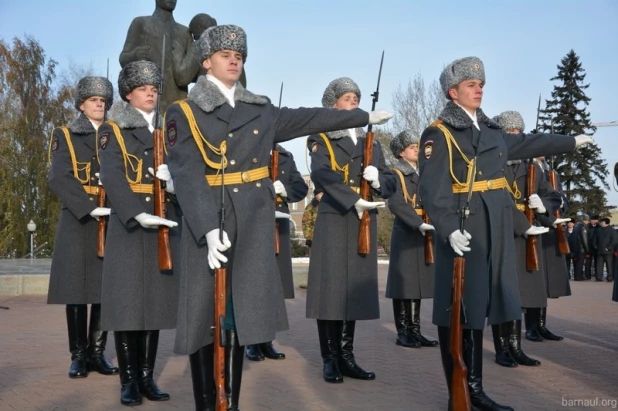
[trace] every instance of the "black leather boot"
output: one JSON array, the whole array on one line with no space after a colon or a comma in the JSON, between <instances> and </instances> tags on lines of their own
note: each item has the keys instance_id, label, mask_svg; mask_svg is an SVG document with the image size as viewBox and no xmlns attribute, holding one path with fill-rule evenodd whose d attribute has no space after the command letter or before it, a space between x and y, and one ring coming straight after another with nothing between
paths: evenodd
<instances>
[{"instance_id":1,"label":"black leather boot","mask_svg":"<svg viewBox=\"0 0 618 411\"><path fill-rule=\"evenodd\" d=\"M547 308L545 307L540 308L537 326L538 332L542 338L549 340L556 341L560 341L564 339L564 337L555 334L546 328L546 316Z\"/></svg>"},{"instance_id":2,"label":"black leather boot","mask_svg":"<svg viewBox=\"0 0 618 411\"><path fill-rule=\"evenodd\" d=\"M323 376L325 381L331 383L343 383L343 376L339 367L339 356L340 336L341 332L340 327L340 321L322 320L317 320L320 348L323 361Z\"/></svg>"},{"instance_id":3,"label":"black leather boot","mask_svg":"<svg viewBox=\"0 0 618 411\"><path fill-rule=\"evenodd\" d=\"M272 341L269 342L260 344L261 350L263 354L266 358L278 360L279 359L286 359L285 354L276 350L274 346L273 345Z\"/></svg>"},{"instance_id":4,"label":"black leather boot","mask_svg":"<svg viewBox=\"0 0 618 411\"><path fill-rule=\"evenodd\" d=\"M114 331L115 346L119 365L121 386L121 394L120 398L121 404L129 406L142 404L142 400L140 392L138 379L137 352L137 339L140 331Z\"/></svg>"},{"instance_id":5,"label":"black leather boot","mask_svg":"<svg viewBox=\"0 0 618 411\"><path fill-rule=\"evenodd\" d=\"M119 368L112 366L104 356L108 333L101 330L101 304L92 304L91 306L89 330L89 345L88 349L89 353L89 367L90 371L95 371L104 375L113 375L119 373Z\"/></svg>"},{"instance_id":6,"label":"black leather boot","mask_svg":"<svg viewBox=\"0 0 618 411\"><path fill-rule=\"evenodd\" d=\"M495 349L495 362L500 365L506 367L515 367L518 365L512 357L509 350L508 341L508 335L504 326L506 324L496 324L491 326L493 336L493 340Z\"/></svg>"},{"instance_id":7,"label":"black leather boot","mask_svg":"<svg viewBox=\"0 0 618 411\"><path fill-rule=\"evenodd\" d=\"M453 360L450 351L450 328L448 327L438 326L438 336L442 363L446 381L449 394L449 411L451 408L450 404L451 390L451 385L453 370Z\"/></svg>"},{"instance_id":8,"label":"black leather boot","mask_svg":"<svg viewBox=\"0 0 618 411\"><path fill-rule=\"evenodd\" d=\"M244 346L239 346L238 338L235 331L231 330L225 330L227 343L229 344L225 347L225 390L228 404L227 409L229 411L239 411L239 400L241 385L244 354Z\"/></svg>"},{"instance_id":9,"label":"black leather boot","mask_svg":"<svg viewBox=\"0 0 618 411\"><path fill-rule=\"evenodd\" d=\"M421 299L413 299L411 303L411 320L410 334L418 340L423 347L435 347L439 345L438 341L428 339L421 334L420 329L420 317Z\"/></svg>"},{"instance_id":10,"label":"black leather boot","mask_svg":"<svg viewBox=\"0 0 618 411\"><path fill-rule=\"evenodd\" d=\"M87 305L83 304L66 305L66 314L69 344L72 362L68 373L70 378L83 378L88 376L87 334Z\"/></svg>"},{"instance_id":11,"label":"black leather boot","mask_svg":"<svg viewBox=\"0 0 618 411\"><path fill-rule=\"evenodd\" d=\"M500 405L487 396L484 392L482 384L482 378L483 330L475 330L463 329L463 336L464 340L463 347L463 356L468 372L468 385L472 407L473 410L486 411L514 411L511 407Z\"/></svg>"},{"instance_id":12,"label":"black leather boot","mask_svg":"<svg viewBox=\"0 0 618 411\"><path fill-rule=\"evenodd\" d=\"M189 356L193 389L196 411L216 411L216 395L214 379L214 345L210 344L201 348L196 352Z\"/></svg>"},{"instance_id":13,"label":"black leather boot","mask_svg":"<svg viewBox=\"0 0 618 411\"><path fill-rule=\"evenodd\" d=\"M522 351L521 344L521 320L515 320L502 325L506 325L508 336L508 346L510 353L512 357L518 364L526 366L537 366L541 364L538 360L530 358Z\"/></svg>"},{"instance_id":14,"label":"black leather boot","mask_svg":"<svg viewBox=\"0 0 618 411\"><path fill-rule=\"evenodd\" d=\"M137 339L138 347L139 381L139 388L142 395L151 401L166 401L170 399L169 395L158 388L153 379L153 374L156 358L158 348L159 330L147 330L145 331L140 331Z\"/></svg>"},{"instance_id":15,"label":"black leather boot","mask_svg":"<svg viewBox=\"0 0 618 411\"><path fill-rule=\"evenodd\" d=\"M261 346L260 344L253 344L251 345L247 345L246 348L246 355L249 360L254 361L264 361L265 357L262 351Z\"/></svg>"},{"instance_id":16,"label":"black leather boot","mask_svg":"<svg viewBox=\"0 0 618 411\"><path fill-rule=\"evenodd\" d=\"M411 335L410 331L411 323L411 300L407 299L392 299L394 318L397 331L397 337L396 344L400 346L412 348L420 348L421 344L415 336Z\"/></svg>"},{"instance_id":17,"label":"black leather boot","mask_svg":"<svg viewBox=\"0 0 618 411\"><path fill-rule=\"evenodd\" d=\"M524 315L525 324L526 328L525 339L535 342L541 342L544 340L539 333L537 327L538 320L539 314L539 308L525 308Z\"/></svg>"},{"instance_id":18,"label":"black leather boot","mask_svg":"<svg viewBox=\"0 0 618 411\"><path fill-rule=\"evenodd\" d=\"M375 373L366 371L363 369L356 363L353 351L355 328L355 321L343 321L341 331L341 352L339 362L339 367L343 375L354 379L371 380L375 380Z\"/></svg>"}]
</instances>

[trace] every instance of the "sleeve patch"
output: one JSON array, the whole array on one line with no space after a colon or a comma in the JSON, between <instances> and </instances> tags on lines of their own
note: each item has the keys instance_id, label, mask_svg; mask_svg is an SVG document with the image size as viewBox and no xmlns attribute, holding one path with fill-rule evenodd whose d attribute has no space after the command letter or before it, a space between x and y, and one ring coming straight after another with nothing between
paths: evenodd
<instances>
[{"instance_id":1,"label":"sleeve patch","mask_svg":"<svg viewBox=\"0 0 618 411\"><path fill-rule=\"evenodd\" d=\"M105 150L109 142L110 133L109 132L105 132L104 134L103 132L99 138L99 145L102 150Z\"/></svg>"},{"instance_id":2,"label":"sleeve patch","mask_svg":"<svg viewBox=\"0 0 618 411\"><path fill-rule=\"evenodd\" d=\"M433 140L429 140L425 142L423 148L423 154L425 159L430 159L433 153L433 148L434 144Z\"/></svg>"},{"instance_id":3,"label":"sleeve patch","mask_svg":"<svg viewBox=\"0 0 618 411\"><path fill-rule=\"evenodd\" d=\"M170 120L167 124L167 132L168 142L170 146L174 146L176 142L177 138L177 131L176 124L174 120Z\"/></svg>"},{"instance_id":4,"label":"sleeve patch","mask_svg":"<svg viewBox=\"0 0 618 411\"><path fill-rule=\"evenodd\" d=\"M56 136L55 135L52 141L51 151L54 152L56 152L59 148L59 138Z\"/></svg>"},{"instance_id":5,"label":"sleeve patch","mask_svg":"<svg viewBox=\"0 0 618 411\"><path fill-rule=\"evenodd\" d=\"M317 142L313 142L311 146L311 152L315 153L316 152L317 152L319 148L319 144Z\"/></svg>"}]
</instances>

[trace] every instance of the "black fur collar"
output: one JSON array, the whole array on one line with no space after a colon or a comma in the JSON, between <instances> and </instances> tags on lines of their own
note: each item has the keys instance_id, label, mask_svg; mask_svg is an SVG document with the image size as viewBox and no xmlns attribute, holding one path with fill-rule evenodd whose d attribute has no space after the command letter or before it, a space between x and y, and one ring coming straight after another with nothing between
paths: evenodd
<instances>
[{"instance_id":1,"label":"black fur collar","mask_svg":"<svg viewBox=\"0 0 618 411\"><path fill-rule=\"evenodd\" d=\"M196 104L203 110L208 113L212 112L217 108L228 102L217 86L212 82L207 79L205 75L201 75L198 79L195 85L188 94L188 98ZM250 104L265 105L270 102L267 98L256 95L247 90L237 81L234 97L234 101L241 101Z\"/></svg>"},{"instance_id":2,"label":"black fur collar","mask_svg":"<svg viewBox=\"0 0 618 411\"><path fill-rule=\"evenodd\" d=\"M451 101L449 101L439 116L439 118L447 124L457 129L464 129L472 127L474 123L468 114L459 106ZM502 128L495 121L485 115L483 111L479 108L476 112L478 122L486 124L490 128L498 129Z\"/></svg>"},{"instance_id":3,"label":"black fur collar","mask_svg":"<svg viewBox=\"0 0 618 411\"><path fill-rule=\"evenodd\" d=\"M83 134L85 135L95 133L96 131L90 120L81 112L78 117L69 123L68 127L71 132L77 134Z\"/></svg>"},{"instance_id":4,"label":"black fur collar","mask_svg":"<svg viewBox=\"0 0 618 411\"><path fill-rule=\"evenodd\" d=\"M345 130L340 130L328 132L324 133L332 140L337 140L346 137L351 137L349 132L348 129L343 129ZM356 135L357 139L365 136L365 132L363 128L356 128Z\"/></svg>"},{"instance_id":5,"label":"black fur collar","mask_svg":"<svg viewBox=\"0 0 618 411\"><path fill-rule=\"evenodd\" d=\"M147 128L150 126L144 117L139 111L129 104L126 104L123 110L111 119L117 123L119 128L123 129L127 128L132 129L145 127ZM159 117L159 124L163 124L161 117Z\"/></svg>"},{"instance_id":6,"label":"black fur collar","mask_svg":"<svg viewBox=\"0 0 618 411\"><path fill-rule=\"evenodd\" d=\"M400 158L399 158L394 166L394 168L400 171L405 175L407 176L412 174L416 172L416 169L412 166L406 161Z\"/></svg>"}]
</instances>

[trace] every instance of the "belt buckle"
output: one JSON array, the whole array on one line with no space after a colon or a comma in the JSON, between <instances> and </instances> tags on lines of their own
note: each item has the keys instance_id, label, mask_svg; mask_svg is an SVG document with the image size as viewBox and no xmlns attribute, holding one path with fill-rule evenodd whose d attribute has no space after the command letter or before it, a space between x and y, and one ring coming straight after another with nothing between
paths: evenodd
<instances>
[{"instance_id":1,"label":"belt buckle","mask_svg":"<svg viewBox=\"0 0 618 411\"><path fill-rule=\"evenodd\" d=\"M493 182L490 180L488 180L487 183L487 188L490 190L494 189L493 188Z\"/></svg>"},{"instance_id":2,"label":"belt buckle","mask_svg":"<svg viewBox=\"0 0 618 411\"><path fill-rule=\"evenodd\" d=\"M241 180L245 183L247 183L251 181L250 175L248 171L246 171L241 173Z\"/></svg>"}]
</instances>

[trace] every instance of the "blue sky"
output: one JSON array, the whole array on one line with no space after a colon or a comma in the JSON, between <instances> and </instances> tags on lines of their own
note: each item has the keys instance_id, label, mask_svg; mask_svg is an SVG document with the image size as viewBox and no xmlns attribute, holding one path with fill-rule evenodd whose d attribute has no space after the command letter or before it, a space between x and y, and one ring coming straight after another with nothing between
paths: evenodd
<instances>
[{"instance_id":1,"label":"blue sky","mask_svg":"<svg viewBox=\"0 0 618 411\"><path fill-rule=\"evenodd\" d=\"M505 110L521 111L529 130L534 127L538 96L549 98L554 84L548 80L557 74L556 67L571 48L579 55L590 84L587 94L592 100L589 109L593 122L618 121L615 97L618 93L618 0L475 1L397 1L307 0L217 1L179 0L174 15L177 22L187 25L195 14L207 13L216 18L219 24L237 24L246 30L248 37L248 58L246 66L249 90L266 95L277 103L280 85L284 82L283 105L291 107L320 105L323 90L332 79L343 76L352 77L364 92L360 107L369 111L381 53L385 49L385 59L378 108L392 110L392 94L419 72L428 84L438 78L444 65L457 58L475 54L484 61L487 79L482 109L491 117ZM69 61L86 66L92 65L98 75L105 75L106 61L110 58L110 79L115 82L120 68L118 60L131 20L137 16L153 14L156 0L110 0L102 1L66 0L0 0L0 36L5 42L28 33L41 43L48 56L58 61L60 70L67 67ZM601 149L611 171L618 158L618 127L598 128L594 137ZM304 138L283 144L294 153L299 170L306 172ZM611 204L618 205L618 193L613 192L608 195Z\"/></svg>"}]
</instances>

